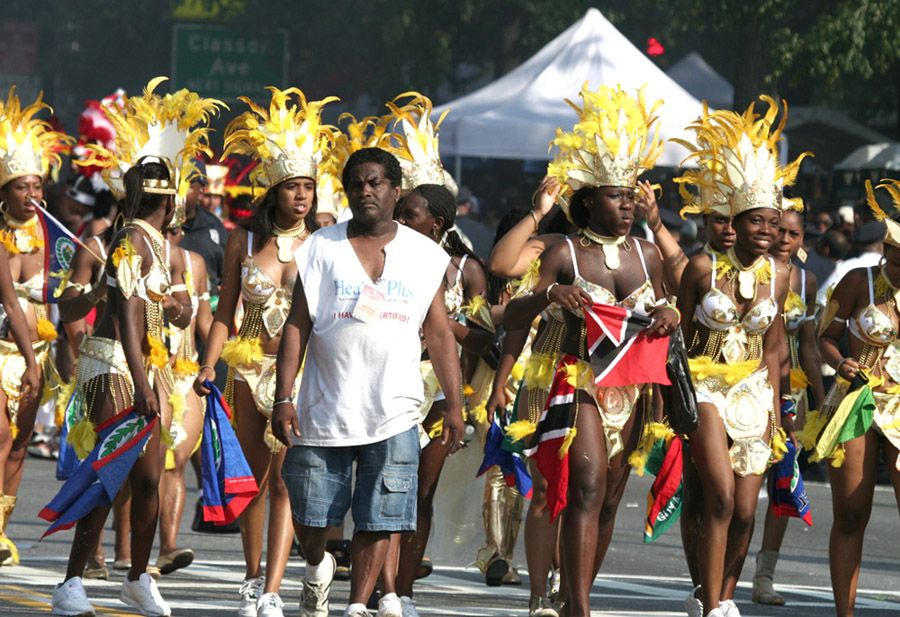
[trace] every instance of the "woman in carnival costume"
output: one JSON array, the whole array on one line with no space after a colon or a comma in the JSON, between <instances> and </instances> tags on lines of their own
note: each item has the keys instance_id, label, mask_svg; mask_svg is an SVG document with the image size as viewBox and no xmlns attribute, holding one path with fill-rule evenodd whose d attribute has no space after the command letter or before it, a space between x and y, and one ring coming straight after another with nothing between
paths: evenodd
<instances>
[{"instance_id":1,"label":"woman in carnival costume","mask_svg":"<svg viewBox=\"0 0 900 617\"><path fill-rule=\"evenodd\" d=\"M464 244L455 230L456 204L452 194L445 186L444 172L440 163L436 130L441 123L431 124L431 100L417 93L407 93L396 98L413 96L403 107L387 103L403 130L400 147L389 148L399 159L403 173L402 190L406 193L395 209L395 219L439 243L451 257L444 279L444 302L454 335L461 348L464 383L483 381L486 367L480 367L479 356L489 345L494 328L484 296L486 289L486 274L478 257ZM424 556L433 517L433 502L439 478L451 446L431 437L440 434L446 403L429 359L421 362L426 395L422 408L421 440L422 448L419 463L417 503L417 528L415 532L394 537L391 554L382 577L383 583L396 570L396 595L387 593L379 601L379 615L402 614L406 617L418 615L413 600L413 584ZM466 391L471 399L478 396L471 384Z\"/></svg>"},{"instance_id":2,"label":"woman in carnival costume","mask_svg":"<svg viewBox=\"0 0 900 617\"><path fill-rule=\"evenodd\" d=\"M169 430L172 440L166 452L165 467L161 482L160 529L160 546L156 567L163 576L192 564L194 554L190 549L178 549L176 543L185 501L184 476L186 465L195 451L199 448L205 404L192 388L199 371L198 355L194 345L197 334L205 343L213 318L209 303L208 278L204 259L198 254L178 247L184 234L181 226L185 219L184 205L177 205L171 222L164 231L167 261L179 261L184 263L184 284L171 287L173 291L186 291L190 297L191 318L189 326L183 329L172 323L168 332L168 346L170 353L170 364L173 374L173 391L165 393L173 416Z\"/></svg>"},{"instance_id":3,"label":"woman in carnival costume","mask_svg":"<svg viewBox=\"0 0 900 617\"><path fill-rule=\"evenodd\" d=\"M106 312L82 345L75 377L85 408L83 420L71 430L72 441L85 455L93 449L96 436L94 427L130 407L146 418L161 417L129 475L133 506L130 511L132 564L122 587L121 600L146 615L166 616L172 614L147 570L159 513L159 482L163 467L169 419L160 400L173 382L164 330L165 322L186 328L192 311L188 293L171 289L183 282L183 266L167 268L162 232L173 216L180 174L187 161L205 150L207 128L193 128L207 121L220 103L184 90L163 97L153 92L165 78L151 80L141 97L126 98L124 109L106 110L117 131L116 152L94 145L90 161L105 166L107 174L124 171L123 225L110 244L114 248L106 262ZM54 588L52 613L60 615L94 615L80 578L110 509L99 506L78 521L68 563L65 582Z\"/></svg>"},{"instance_id":4,"label":"woman in carnival costume","mask_svg":"<svg viewBox=\"0 0 900 617\"><path fill-rule=\"evenodd\" d=\"M333 128L320 123L320 109L336 97L308 103L300 89L272 89L272 100L268 111L242 98L252 108L232 121L226 130L224 158L231 154L245 154L261 162L253 171L253 180L268 187L247 226L230 232L226 248L224 274L218 304L195 389L202 394L208 393L202 382L216 378L213 366L220 356L229 366L225 397L234 412L237 436L261 492L239 517L246 568L242 586L239 616L281 617L283 604L278 593L292 544L293 530L289 498L281 473L285 451L272 434L270 422L274 403L276 353L289 308L297 267L292 254L316 227L316 190L321 160L333 141ZM270 504L265 570L261 567L267 491ZM236 338L227 340L234 323L239 300L243 302L243 319ZM300 385L298 372L294 390Z\"/></svg>"},{"instance_id":5,"label":"woman in carnival costume","mask_svg":"<svg viewBox=\"0 0 900 617\"><path fill-rule=\"evenodd\" d=\"M809 413L802 437L803 444L816 450L809 460L830 459L829 473L832 491L833 523L830 536L829 557L836 612L839 617L853 616L865 529L871 513L880 451L900 505L900 349L898 308L900 299L900 224L888 217L877 202L871 182L867 180L866 187L869 205L877 219L885 222L884 255L879 266L850 270L838 284L829 299L820 324L820 344L823 360L837 371L837 381L829 391L819 414ZM877 186L889 192L895 209L900 210L900 181L884 180ZM846 330L849 354L843 357L838 344Z\"/></svg>"},{"instance_id":6,"label":"woman in carnival costume","mask_svg":"<svg viewBox=\"0 0 900 617\"><path fill-rule=\"evenodd\" d=\"M802 249L806 219L804 202L798 197L783 200L783 210L775 241L770 249L770 254L786 265L790 273L790 283L784 309L784 318L790 362L790 389L795 408L795 426L799 431L810 408L807 389L811 389L815 405L821 405L825 395L821 373L821 358L817 344L815 322L817 279L813 273L794 264L792 260L795 256L803 263L806 259L806 252ZM761 547L756 559L756 570L753 580L753 601L763 604L784 605L786 600L773 589L774 572L785 532L790 519L786 516L776 517L773 508L767 508L764 531Z\"/></svg>"},{"instance_id":7,"label":"woman in carnival costume","mask_svg":"<svg viewBox=\"0 0 900 617\"><path fill-rule=\"evenodd\" d=\"M751 537L758 494L765 470L786 451L782 422L792 435L792 418L779 415L780 391L789 391L782 314L790 280L786 266L767 254L776 237L781 214L783 186L793 183L802 157L782 169L778 163L777 144L784 124L773 126L778 109L773 99L762 97L770 106L762 118L750 107L743 115L722 111L705 114L691 128L696 134L698 146L688 145L699 169L687 172L679 181L699 187L699 198L685 192L689 204L684 211L710 213L728 203L736 236L734 245L725 253L703 253L692 258L683 273L678 300L699 407L700 427L688 436L691 452L699 474L703 500L702 535L696 539L701 582L685 603L690 615L736 617L740 614L732 598Z\"/></svg>"},{"instance_id":8,"label":"woman in carnival costume","mask_svg":"<svg viewBox=\"0 0 900 617\"><path fill-rule=\"evenodd\" d=\"M51 165L61 163L56 151L68 138L34 116L48 107L39 99L24 109L12 88L5 104L0 101L0 212L2 216L0 239L5 250L4 277L10 277L16 300L3 296L4 315L0 319L0 475L0 565L19 562L14 544L5 535L5 529L15 507L17 494L23 471L26 447L30 439L44 383L56 389L59 382L49 344L58 337L56 329L48 319L45 292L49 273L45 271L45 239L36 204L43 200L43 180Z\"/></svg>"},{"instance_id":9,"label":"woman in carnival costume","mask_svg":"<svg viewBox=\"0 0 900 617\"><path fill-rule=\"evenodd\" d=\"M571 134L559 130L553 142L561 150L548 169L567 193L570 218L582 231L551 247L541 256L540 277L533 294L513 301L507 306L503 324L512 329L524 328L551 303L562 307L565 330L549 400L554 400L557 387L562 402L546 409L539 426L525 419L509 427L508 434L519 439L559 424L566 436L554 456L568 466L568 504L564 503L565 487L550 487L547 498L553 519L566 507L561 527L562 559L569 593L561 613L569 617L590 616L590 588L604 558L612 533L615 515L630 469L629 456L638 444L641 413L633 413L646 384L634 384L618 387L596 387L586 348L585 307L597 303L621 306L653 318L650 335L667 335L678 326L678 311L667 303L662 289L662 262L657 250L649 243L628 236L633 221L636 193L640 191L644 200L653 198L649 183L635 184L641 172L652 167L662 150L658 137L650 132L657 119L646 106L642 91L637 100L622 90L602 86L595 92L582 88L583 107L576 107L580 120ZM533 444L532 449L554 447L557 442L548 440L544 445Z\"/></svg>"}]
</instances>

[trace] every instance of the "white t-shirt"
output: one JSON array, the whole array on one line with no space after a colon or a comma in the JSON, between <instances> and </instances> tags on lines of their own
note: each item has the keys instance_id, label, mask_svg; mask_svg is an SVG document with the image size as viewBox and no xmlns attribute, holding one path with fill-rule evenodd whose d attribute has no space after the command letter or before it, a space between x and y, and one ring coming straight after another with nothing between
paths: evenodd
<instances>
[{"instance_id":1,"label":"white t-shirt","mask_svg":"<svg viewBox=\"0 0 900 617\"><path fill-rule=\"evenodd\" d=\"M415 231L398 224L396 235L385 247L385 264L380 278L374 282L368 276L347 237L348 223L344 222L318 230L296 251L295 255L312 322L303 377L298 397L297 414L301 436L292 438L294 444L326 447L359 445L381 441L408 430L420 421L419 408L423 399L423 384L419 367L421 352L419 332L429 307L442 283L450 257L436 243ZM369 286L384 294L384 299L375 304L374 319L368 323L353 316L361 293Z\"/></svg>"}]
</instances>

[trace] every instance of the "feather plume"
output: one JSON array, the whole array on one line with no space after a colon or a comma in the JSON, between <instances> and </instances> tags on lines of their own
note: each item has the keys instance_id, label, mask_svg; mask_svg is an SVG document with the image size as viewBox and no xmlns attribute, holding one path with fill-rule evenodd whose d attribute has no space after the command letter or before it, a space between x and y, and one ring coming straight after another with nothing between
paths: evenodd
<instances>
[{"instance_id":1,"label":"feather plume","mask_svg":"<svg viewBox=\"0 0 900 617\"><path fill-rule=\"evenodd\" d=\"M49 123L34 117L38 113L46 110L52 113L53 109L43 102L41 93L35 102L23 108L13 86L10 90L6 102L0 101L0 187L13 179L29 175L43 176L49 171L51 166L59 167L61 163L60 152L65 145L74 143L74 139L58 131L54 131Z\"/></svg>"}]
</instances>

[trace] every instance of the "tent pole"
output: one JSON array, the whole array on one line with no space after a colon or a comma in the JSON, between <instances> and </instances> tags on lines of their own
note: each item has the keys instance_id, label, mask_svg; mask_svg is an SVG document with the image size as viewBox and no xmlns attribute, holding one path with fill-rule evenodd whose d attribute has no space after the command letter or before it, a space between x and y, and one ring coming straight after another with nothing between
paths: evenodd
<instances>
[{"instance_id":1,"label":"tent pole","mask_svg":"<svg viewBox=\"0 0 900 617\"><path fill-rule=\"evenodd\" d=\"M458 153L455 157L454 174L454 178L458 186L462 187L462 170L461 157Z\"/></svg>"}]
</instances>

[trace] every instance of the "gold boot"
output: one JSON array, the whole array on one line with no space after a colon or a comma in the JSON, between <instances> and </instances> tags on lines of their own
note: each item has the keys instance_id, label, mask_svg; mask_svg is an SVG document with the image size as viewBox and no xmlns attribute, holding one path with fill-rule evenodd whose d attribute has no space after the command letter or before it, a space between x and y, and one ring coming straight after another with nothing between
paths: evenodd
<instances>
[{"instance_id":1,"label":"gold boot","mask_svg":"<svg viewBox=\"0 0 900 617\"><path fill-rule=\"evenodd\" d=\"M15 507L17 497L0 493L0 566L19 564L19 559L18 550L14 543L6 536L5 532L7 524Z\"/></svg>"},{"instance_id":2,"label":"gold boot","mask_svg":"<svg viewBox=\"0 0 900 617\"><path fill-rule=\"evenodd\" d=\"M507 514L502 542L499 548L499 552L509 564L509 570L502 580L502 585L521 585L522 581L513 563L513 555L523 516L524 499L516 489L506 486L504 493L504 498Z\"/></svg>"},{"instance_id":3,"label":"gold boot","mask_svg":"<svg viewBox=\"0 0 900 617\"><path fill-rule=\"evenodd\" d=\"M760 550L757 555L757 566L753 581L753 590L752 601L756 603L780 606L785 604L784 598L773 589L773 580L775 568L779 557L779 552L772 550Z\"/></svg>"}]
</instances>

